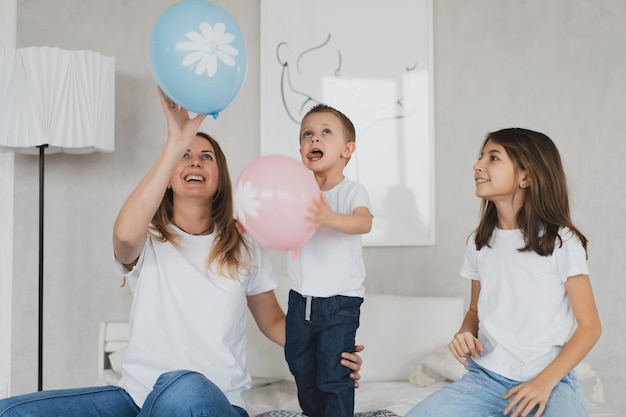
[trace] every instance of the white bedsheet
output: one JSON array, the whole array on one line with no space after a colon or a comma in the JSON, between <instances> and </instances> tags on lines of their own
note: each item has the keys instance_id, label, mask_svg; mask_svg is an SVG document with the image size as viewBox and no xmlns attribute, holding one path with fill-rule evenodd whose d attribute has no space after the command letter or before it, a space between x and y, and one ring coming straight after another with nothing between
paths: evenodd
<instances>
[{"instance_id":1,"label":"white bedsheet","mask_svg":"<svg viewBox=\"0 0 626 417\"><path fill-rule=\"evenodd\" d=\"M359 413L371 411L387 410L403 417L413 406L449 382L437 381L432 385L425 387L419 387L409 382L363 382L355 395L355 412ZM248 404L248 411L251 417L274 410L301 411L297 400L295 383L289 381L281 380L263 384L263 381L255 381L254 387L244 395ZM590 417L617 417L603 409L598 405L588 401L587 408Z\"/></svg>"},{"instance_id":2,"label":"white bedsheet","mask_svg":"<svg viewBox=\"0 0 626 417\"><path fill-rule=\"evenodd\" d=\"M363 382L356 391L355 398L355 412L361 412L383 410L388 410L400 416L405 415L413 406L445 384L444 382L438 382L428 387L421 388L408 382ZM297 400L295 384L290 381L280 380L259 387L256 383L254 388L245 393L249 413L251 417L273 410L301 411Z\"/></svg>"}]
</instances>

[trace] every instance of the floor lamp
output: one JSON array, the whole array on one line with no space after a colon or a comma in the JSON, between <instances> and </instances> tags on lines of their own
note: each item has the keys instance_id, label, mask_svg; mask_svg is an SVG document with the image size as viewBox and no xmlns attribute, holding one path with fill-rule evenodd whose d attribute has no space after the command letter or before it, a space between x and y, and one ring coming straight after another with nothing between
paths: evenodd
<instances>
[{"instance_id":1,"label":"floor lamp","mask_svg":"<svg viewBox=\"0 0 626 417\"><path fill-rule=\"evenodd\" d=\"M44 168L45 154L59 152L80 154L98 151L110 152L114 151L114 101L115 63L113 57L106 57L91 51L71 51L49 47L29 47L25 48L0 48L0 149L15 152L39 155L39 213L38 258L39 264L38 285L38 391L43 389L43 372L44 238Z\"/></svg>"}]
</instances>

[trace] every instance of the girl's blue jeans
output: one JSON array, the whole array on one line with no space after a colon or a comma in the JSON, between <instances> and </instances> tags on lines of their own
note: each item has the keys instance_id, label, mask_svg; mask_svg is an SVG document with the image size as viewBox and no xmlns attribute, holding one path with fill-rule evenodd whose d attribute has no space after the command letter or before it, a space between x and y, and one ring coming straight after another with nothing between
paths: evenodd
<instances>
[{"instance_id":1,"label":"girl's blue jeans","mask_svg":"<svg viewBox=\"0 0 626 417\"><path fill-rule=\"evenodd\" d=\"M141 409L136 406L129 394L119 387L110 386L44 391L7 398L0 401L0 417L30 417L34 416L61 417L179 417L187 416L201 417L249 417L243 408L231 405L220 389L204 376L196 372L181 370L166 373L160 376Z\"/></svg>"},{"instance_id":2,"label":"girl's blue jeans","mask_svg":"<svg viewBox=\"0 0 626 417\"><path fill-rule=\"evenodd\" d=\"M508 379L486 369L469 359L467 368L468 372L459 380L442 388L422 401L404 417L502 417L509 400L501 399L508 390L520 384L521 382ZM585 398L575 373L571 371L554 387L542 417L587 417L588 415L585 409ZM534 417L535 410L526 417Z\"/></svg>"}]
</instances>

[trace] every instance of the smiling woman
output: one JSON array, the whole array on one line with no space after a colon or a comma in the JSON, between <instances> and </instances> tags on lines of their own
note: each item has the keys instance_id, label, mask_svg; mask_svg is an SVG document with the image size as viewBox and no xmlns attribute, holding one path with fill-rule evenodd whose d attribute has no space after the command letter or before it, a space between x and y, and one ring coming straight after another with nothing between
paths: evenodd
<instances>
[{"instance_id":1,"label":"smiling woman","mask_svg":"<svg viewBox=\"0 0 626 417\"><path fill-rule=\"evenodd\" d=\"M225 157L217 142L205 133L196 133L205 116L190 117L187 109L170 108L171 100L159 89L162 108L167 118L168 136L157 160L129 196L118 213L113 232L113 250L118 273L126 278L133 295L128 344L121 363L122 377L117 385L34 393L0 400L0 416L46 415L53 417L96 417L104 415L135 417L145 408L151 416L217 415L227 417L248 417L243 392L250 388L251 382L245 355L247 310L252 314L261 332L273 342L283 345L285 337L285 316L273 292L277 281L271 265L259 245L238 231L233 214L232 188ZM344 353L349 369L358 371L360 363L359 355Z\"/></svg>"}]
</instances>

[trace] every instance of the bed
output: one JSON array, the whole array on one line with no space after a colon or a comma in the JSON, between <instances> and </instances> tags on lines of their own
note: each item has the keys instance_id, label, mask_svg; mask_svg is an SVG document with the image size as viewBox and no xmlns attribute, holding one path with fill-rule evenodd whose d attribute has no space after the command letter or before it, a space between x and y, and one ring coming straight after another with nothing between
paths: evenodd
<instances>
[{"instance_id":1,"label":"bed","mask_svg":"<svg viewBox=\"0 0 626 417\"><path fill-rule=\"evenodd\" d=\"M361 325L357 333L357 343L367 346L361 355L364 363L361 373L360 388L356 390L355 413L360 417L390 417L403 416L417 403L441 387L462 376L465 370L452 356L446 348L451 336L457 330L465 313L465 303L462 298L448 297L419 297L396 295L368 294L362 306ZM249 416L276 417L300 417L295 385L284 360L282 349L265 338L258 329L250 315L248 329L248 366L253 379L253 388L246 393ZM98 365L98 384L116 384L119 377L121 359L128 337L128 324L117 322L100 323L100 351ZM587 398L589 414L593 417L616 417L600 408L603 398L601 380L587 363L583 362L576 369ZM279 301L285 309L288 291L285 279L281 279L281 284L276 291Z\"/></svg>"}]
</instances>

